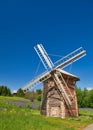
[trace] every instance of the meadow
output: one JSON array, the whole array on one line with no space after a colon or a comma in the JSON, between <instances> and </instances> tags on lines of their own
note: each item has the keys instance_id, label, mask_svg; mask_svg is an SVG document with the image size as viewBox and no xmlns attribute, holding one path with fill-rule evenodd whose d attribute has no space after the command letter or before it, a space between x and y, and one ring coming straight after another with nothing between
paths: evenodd
<instances>
[{"instance_id":1,"label":"meadow","mask_svg":"<svg viewBox=\"0 0 93 130\"><path fill-rule=\"evenodd\" d=\"M92 123L93 123L93 110L87 109L80 109L79 114L80 116L77 118L67 118L63 119L59 118L47 117L40 115L40 111L38 110L34 110L29 107L29 105L30 101L22 98L14 97L2 97L1 95L0 100L0 130L83 130L83 128ZM27 106L22 107L14 105L8 102L5 101L7 100L11 101L15 101L14 102L19 100L20 101L25 101L27 102Z\"/></svg>"}]
</instances>

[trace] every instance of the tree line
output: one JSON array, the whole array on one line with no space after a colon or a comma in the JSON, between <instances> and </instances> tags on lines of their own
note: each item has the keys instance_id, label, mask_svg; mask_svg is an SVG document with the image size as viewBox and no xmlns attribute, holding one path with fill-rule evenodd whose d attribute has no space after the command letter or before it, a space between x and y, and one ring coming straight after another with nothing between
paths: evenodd
<instances>
[{"instance_id":1,"label":"tree line","mask_svg":"<svg viewBox=\"0 0 93 130\"><path fill-rule=\"evenodd\" d=\"M32 101L36 100L41 101L42 94L42 90L41 89L34 91L29 91L25 92L21 89L22 88L18 89L17 93L11 93L11 90L6 86L0 86L0 96L14 96L23 97Z\"/></svg>"},{"instance_id":2,"label":"tree line","mask_svg":"<svg viewBox=\"0 0 93 130\"><path fill-rule=\"evenodd\" d=\"M17 96L22 97L23 97L32 101L33 102L35 100L41 101L42 94L42 90L40 89L39 89L35 91L29 91L25 92L20 88L17 92Z\"/></svg>"},{"instance_id":3,"label":"tree line","mask_svg":"<svg viewBox=\"0 0 93 130\"><path fill-rule=\"evenodd\" d=\"M93 89L89 90L86 88L83 89L83 90L80 88L76 87L76 92L78 105L79 108L83 108L88 107L93 108Z\"/></svg>"},{"instance_id":4,"label":"tree line","mask_svg":"<svg viewBox=\"0 0 93 130\"><path fill-rule=\"evenodd\" d=\"M11 92L9 88L6 86L0 86L0 96L11 96Z\"/></svg>"},{"instance_id":5,"label":"tree line","mask_svg":"<svg viewBox=\"0 0 93 130\"><path fill-rule=\"evenodd\" d=\"M80 88L76 87L76 91L78 106L79 108L83 108L88 107L93 108L93 89L91 90L86 89L88 88L84 88L83 90ZM28 91L24 93L24 92L21 88L19 89L18 90L16 94L16 96L21 97L23 97L32 101L36 100L41 101L42 95L42 90L38 89L40 90L32 91ZM13 94L12 94L10 89L6 86L0 86L0 96L13 96Z\"/></svg>"}]
</instances>

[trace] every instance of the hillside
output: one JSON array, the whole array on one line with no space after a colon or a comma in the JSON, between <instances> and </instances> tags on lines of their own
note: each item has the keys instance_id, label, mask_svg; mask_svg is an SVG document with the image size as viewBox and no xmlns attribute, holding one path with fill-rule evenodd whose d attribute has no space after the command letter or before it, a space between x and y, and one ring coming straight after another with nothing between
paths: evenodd
<instances>
[{"instance_id":1,"label":"hillside","mask_svg":"<svg viewBox=\"0 0 93 130\"><path fill-rule=\"evenodd\" d=\"M0 130L81 130L89 124L91 124L93 121L93 110L85 109L80 110L80 116L77 118L68 118L64 119L58 118L47 117L40 115L40 114L39 110L34 110L29 107L29 106L31 103L30 101L22 98L14 97L5 97L1 96L0 99L0 120L1 118L0 125Z\"/></svg>"}]
</instances>

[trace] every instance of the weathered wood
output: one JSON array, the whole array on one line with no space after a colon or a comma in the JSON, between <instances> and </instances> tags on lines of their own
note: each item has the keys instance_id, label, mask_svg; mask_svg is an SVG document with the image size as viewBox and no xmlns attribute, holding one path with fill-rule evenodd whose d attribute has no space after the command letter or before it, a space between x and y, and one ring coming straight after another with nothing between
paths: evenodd
<instances>
[{"instance_id":1,"label":"weathered wood","mask_svg":"<svg viewBox=\"0 0 93 130\"><path fill-rule=\"evenodd\" d=\"M41 110L41 114L48 116L57 117L65 118L66 117L70 116L77 117L78 115L78 108L76 95L75 88L75 84L77 80L75 77L70 76L62 74L63 78L64 78L66 83L68 86L71 93L73 97L73 100L72 97L70 95L68 90L62 80L62 84L63 84L65 90L69 97L72 103L70 107L69 108L65 101L62 95L61 93L60 95L60 91L57 88L57 86L54 81L52 77L47 80L44 82L42 83L44 84L43 95ZM62 79L59 76L60 80Z\"/></svg>"}]
</instances>

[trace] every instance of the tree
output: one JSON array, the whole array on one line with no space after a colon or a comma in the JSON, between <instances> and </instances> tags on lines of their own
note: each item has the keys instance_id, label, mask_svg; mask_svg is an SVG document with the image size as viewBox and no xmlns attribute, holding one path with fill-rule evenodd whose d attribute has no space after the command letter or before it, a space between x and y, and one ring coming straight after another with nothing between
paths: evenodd
<instances>
[{"instance_id":1,"label":"tree","mask_svg":"<svg viewBox=\"0 0 93 130\"><path fill-rule=\"evenodd\" d=\"M25 97L23 96L25 95L23 90L20 88L19 90L18 88L17 95L17 96L21 97Z\"/></svg>"},{"instance_id":2,"label":"tree","mask_svg":"<svg viewBox=\"0 0 93 130\"><path fill-rule=\"evenodd\" d=\"M89 91L89 104L90 102L89 107L92 107L93 109L93 89Z\"/></svg>"},{"instance_id":3,"label":"tree","mask_svg":"<svg viewBox=\"0 0 93 130\"><path fill-rule=\"evenodd\" d=\"M7 96L11 96L11 92L9 88L7 89L8 91L7 92Z\"/></svg>"},{"instance_id":4,"label":"tree","mask_svg":"<svg viewBox=\"0 0 93 130\"><path fill-rule=\"evenodd\" d=\"M82 108L86 107L90 107L93 108L93 89L91 90L86 89L88 88L84 88L84 90L79 89L81 88L76 87L76 92L77 98L78 106Z\"/></svg>"},{"instance_id":5,"label":"tree","mask_svg":"<svg viewBox=\"0 0 93 130\"><path fill-rule=\"evenodd\" d=\"M11 92L9 88L6 86L0 86L0 95L5 96L11 96Z\"/></svg>"},{"instance_id":6,"label":"tree","mask_svg":"<svg viewBox=\"0 0 93 130\"><path fill-rule=\"evenodd\" d=\"M40 93L37 97L37 100L40 101L41 101L41 99L42 95Z\"/></svg>"},{"instance_id":7,"label":"tree","mask_svg":"<svg viewBox=\"0 0 93 130\"><path fill-rule=\"evenodd\" d=\"M76 87L76 91L77 99L78 107L82 107L82 101L83 99L82 94L82 90L80 88Z\"/></svg>"},{"instance_id":8,"label":"tree","mask_svg":"<svg viewBox=\"0 0 93 130\"><path fill-rule=\"evenodd\" d=\"M89 97L88 99L89 92L85 87L84 90L82 92L82 100L83 98L82 103L82 107L88 107L89 105Z\"/></svg>"},{"instance_id":9,"label":"tree","mask_svg":"<svg viewBox=\"0 0 93 130\"><path fill-rule=\"evenodd\" d=\"M36 91L36 92L38 95L42 93L42 91L43 90L39 89L37 90Z\"/></svg>"},{"instance_id":10,"label":"tree","mask_svg":"<svg viewBox=\"0 0 93 130\"><path fill-rule=\"evenodd\" d=\"M42 95L42 91L43 90L39 89L37 90L36 91L37 95L36 99L39 101L41 101Z\"/></svg>"},{"instance_id":11,"label":"tree","mask_svg":"<svg viewBox=\"0 0 93 130\"><path fill-rule=\"evenodd\" d=\"M42 91L40 88L39 90L33 91L27 91L25 94L25 98L30 99L32 101L36 100L41 101Z\"/></svg>"},{"instance_id":12,"label":"tree","mask_svg":"<svg viewBox=\"0 0 93 130\"><path fill-rule=\"evenodd\" d=\"M25 94L25 98L30 100L33 101L34 101L35 98L36 100L36 92L32 91L27 91Z\"/></svg>"}]
</instances>

